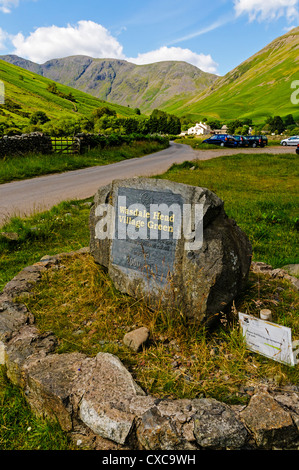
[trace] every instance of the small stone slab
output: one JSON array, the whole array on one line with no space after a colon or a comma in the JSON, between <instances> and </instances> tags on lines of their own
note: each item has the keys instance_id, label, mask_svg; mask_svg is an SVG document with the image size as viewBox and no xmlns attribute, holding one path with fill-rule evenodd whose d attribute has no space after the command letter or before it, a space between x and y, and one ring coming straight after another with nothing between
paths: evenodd
<instances>
[{"instance_id":1,"label":"small stone slab","mask_svg":"<svg viewBox=\"0 0 299 470\"><path fill-rule=\"evenodd\" d=\"M145 327L140 328L132 331L126 334L123 339L124 344L131 349L136 352L137 352L145 345L149 338L149 329Z\"/></svg>"},{"instance_id":2,"label":"small stone slab","mask_svg":"<svg viewBox=\"0 0 299 470\"><path fill-rule=\"evenodd\" d=\"M73 392L74 397L78 399L78 403L80 419L91 429L97 434L104 438L110 439L119 444L124 444L131 431L135 419L135 415L130 412L130 403L136 396L145 396L144 392L134 381L131 375L116 356L106 353L99 353L93 361L86 362L82 367L82 373L76 382Z\"/></svg>"},{"instance_id":3,"label":"small stone slab","mask_svg":"<svg viewBox=\"0 0 299 470\"><path fill-rule=\"evenodd\" d=\"M298 439L298 433L290 413L286 411L278 404L276 400L267 393L259 393L251 398L249 405L240 413L240 416L245 423L247 428L253 433L257 445L262 448L272 448L276 446L278 447L285 448L285 446Z\"/></svg>"}]
</instances>

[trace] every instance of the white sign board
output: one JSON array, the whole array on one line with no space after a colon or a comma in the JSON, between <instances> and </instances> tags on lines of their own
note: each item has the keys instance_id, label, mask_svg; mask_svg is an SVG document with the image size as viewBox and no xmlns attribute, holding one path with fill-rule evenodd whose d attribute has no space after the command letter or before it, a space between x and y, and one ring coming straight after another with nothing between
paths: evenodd
<instances>
[{"instance_id":1,"label":"white sign board","mask_svg":"<svg viewBox=\"0 0 299 470\"><path fill-rule=\"evenodd\" d=\"M293 349L299 342L292 342L292 334L291 329L286 327L257 318L243 313L239 313L239 319L243 334L245 338L247 346L251 351L259 353L269 358L282 363L293 366L297 364L296 353Z\"/></svg>"}]
</instances>

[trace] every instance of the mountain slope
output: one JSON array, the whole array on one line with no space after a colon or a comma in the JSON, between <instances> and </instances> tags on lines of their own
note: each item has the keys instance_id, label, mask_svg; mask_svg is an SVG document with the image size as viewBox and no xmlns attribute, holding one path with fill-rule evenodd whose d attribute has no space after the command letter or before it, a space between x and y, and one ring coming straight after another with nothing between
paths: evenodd
<instances>
[{"instance_id":1,"label":"mountain slope","mask_svg":"<svg viewBox=\"0 0 299 470\"><path fill-rule=\"evenodd\" d=\"M37 111L43 111L52 119L66 117L78 118L89 116L95 108L106 106L116 111L118 115L123 117L136 116L133 109L113 104L109 104L90 95L63 85L57 84L58 91L62 94L59 95L51 93L48 89L49 84L53 84L53 81L25 69L0 60L0 80L4 82L5 90L5 104L0 106L0 118L3 119L17 121L21 124L26 124L31 114ZM73 100L67 98L71 93Z\"/></svg>"},{"instance_id":2,"label":"mountain slope","mask_svg":"<svg viewBox=\"0 0 299 470\"><path fill-rule=\"evenodd\" d=\"M267 46L221 78L216 81L202 93L180 106L174 103L168 107L167 111L181 115L187 114L198 120L202 116L218 118L224 120L245 117L253 118L257 122L263 122L267 116L278 115L284 116L291 113L299 120L299 106L291 103L291 94L295 91L291 87L292 82L299 79L299 27L297 27L272 42Z\"/></svg>"},{"instance_id":3,"label":"mountain slope","mask_svg":"<svg viewBox=\"0 0 299 470\"><path fill-rule=\"evenodd\" d=\"M203 72L196 67L184 62L168 61L145 65L136 65L123 60L111 59L96 59L86 56L73 56L60 59L54 59L40 65L12 55L0 56L4 60L40 74L55 81L85 92L104 100L133 108L139 107L141 111L149 114L155 108L163 110L167 107L169 102L183 102L189 100L210 85L217 79L216 75Z\"/></svg>"}]
</instances>

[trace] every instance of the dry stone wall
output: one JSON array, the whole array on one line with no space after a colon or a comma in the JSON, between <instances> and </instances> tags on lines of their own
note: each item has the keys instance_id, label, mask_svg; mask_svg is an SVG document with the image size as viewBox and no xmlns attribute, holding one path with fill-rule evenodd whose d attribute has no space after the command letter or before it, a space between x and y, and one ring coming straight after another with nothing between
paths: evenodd
<instances>
[{"instance_id":1,"label":"dry stone wall","mask_svg":"<svg viewBox=\"0 0 299 470\"><path fill-rule=\"evenodd\" d=\"M0 158L7 155L24 154L31 152L46 154L51 153L53 149L52 146L52 142L50 137L38 132L34 132L36 133L18 135L16 136L5 136L0 139Z\"/></svg>"},{"instance_id":2,"label":"dry stone wall","mask_svg":"<svg viewBox=\"0 0 299 470\"><path fill-rule=\"evenodd\" d=\"M26 268L7 284L0 295L0 363L6 367L7 375L12 382L24 390L26 399L36 414L58 420L63 430L70 432L76 443L100 450L174 450L195 451L203 449L299 449L299 386L290 386L278 389L272 389L264 383L254 389L251 399L247 406L230 406L213 399L160 399L146 394L117 357L106 353L101 353L92 358L80 353L56 354L57 341L53 333L41 334L35 324L33 315L21 304L17 302L16 297L26 293L30 295L30 291L48 269L63 267L65 257L84 255L89 249L83 249L78 252L43 258L40 262Z\"/></svg>"}]
</instances>

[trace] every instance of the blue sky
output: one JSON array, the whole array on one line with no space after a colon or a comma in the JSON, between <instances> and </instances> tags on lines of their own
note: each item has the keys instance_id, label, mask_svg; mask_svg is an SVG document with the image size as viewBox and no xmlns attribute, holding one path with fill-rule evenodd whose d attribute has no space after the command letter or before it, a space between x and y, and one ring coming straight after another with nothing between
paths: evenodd
<instances>
[{"instance_id":1,"label":"blue sky","mask_svg":"<svg viewBox=\"0 0 299 470\"><path fill-rule=\"evenodd\" d=\"M99 58L116 58L128 60L138 64L151 63L163 60L183 60L193 64L205 71L223 75L265 46L274 39L299 24L299 0L189 0L185 2L174 0L131 0L127 2L120 0L86 0L78 2L67 0L0 0L0 54L9 54L13 53L38 63L43 63L50 59L72 55L81 54Z\"/></svg>"}]
</instances>

